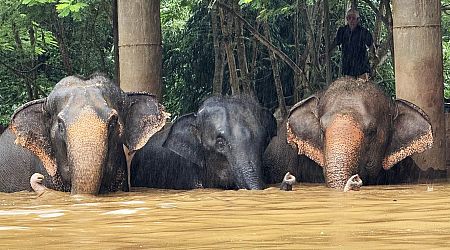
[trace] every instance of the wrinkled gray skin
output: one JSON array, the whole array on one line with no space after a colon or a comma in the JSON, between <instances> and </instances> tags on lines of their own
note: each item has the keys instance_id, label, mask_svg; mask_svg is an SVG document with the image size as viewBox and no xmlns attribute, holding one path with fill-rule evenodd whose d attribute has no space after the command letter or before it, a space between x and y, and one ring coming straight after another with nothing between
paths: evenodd
<instances>
[{"instance_id":1,"label":"wrinkled gray skin","mask_svg":"<svg viewBox=\"0 0 450 250\"><path fill-rule=\"evenodd\" d=\"M165 114L154 96L144 93L124 93L117 86L101 75L95 75L88 79L82 79L78 77L70 76L63 79L57 84L47 98L33 101L21 106L15 113L8 128L0 137L0 192L12 192L31 189L29 181L32 173L41 173L44 177L43 183L46 187L60 191L68 191L74 194L96 194L128 189L127 178L128 174L123 148L124 144L132 151L139 149L146 143L149 137L162 127L165 121Z\"/></svg>"},{"instance_id":2,"label":"wrinkled gray skin","mask_svg":"<svg viewBox=\"0 0 450 250\"><path fill-rule=\"evenodd\" d=\"M211 97L204 101L197 113L183 116L177 119L174 123L156 134L149 141L134 157L131 168L131 186L182 189L205 188L240 189L262 189L264 186L261 169L262 155L266 147L276 130L276 123L272 114L255 103L238 97Z\"/></svg>"},{"instance_id":3,"label":"wrinkled gray skin","mask_svg":"<svg viewBox=\"0 0 450 250\"><path fill-rule=\"evenodd\" d=\"M393 165L413 154L422 152L431 146L433 141L431 125L425 113L419 108L413 104L403 100L392 100L387 96L376 86L370 82L348 78L341 78L332 83L325 91L312 96L296 104L290 111L287 121L280 128L278 138L274 138L268 148L265 155L265 171L269 182L277 182L287 170L296 175L299 181L325 182L328 187L343 190L347 181L352 175L359 174L364 184L374 184L379 183L380 179L391 180L386 174ZM310 160L297 157L296 153L306 156L317 164L311 164ZM290 150L286 141L292 146Z\"/></svg>"}]
</instances>

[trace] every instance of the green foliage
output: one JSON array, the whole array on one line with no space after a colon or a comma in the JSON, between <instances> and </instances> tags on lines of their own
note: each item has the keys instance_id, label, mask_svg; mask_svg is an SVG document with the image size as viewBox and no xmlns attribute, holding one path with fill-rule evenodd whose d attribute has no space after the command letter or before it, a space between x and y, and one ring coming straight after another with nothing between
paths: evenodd
<instances>
[{"instance_id":1,"label":"green foliage","mask_svg":"<svg viewBox=\"0 0 450 250\"><path fill-rule=\"evenodd\" d=\"M62 61L61 50L61 44L66 49L74 74L87 75L97 71L104 72L112 76L114 72L112 27L111 26L111 3L107 0L85 0L81 1L65 0L6 0L0 2L0 21L2 25L0 29L0 123L7 124L11 115L17 107L30 100L46 96L57 82L69 74Z\"/></svg>"},{"instance_id":2,"label":"green foliage","mask_svg":"<svg viewBox=\"0 0 450 250\"><path fill-rule=\"evenodd\" d=\"M68 74L61 52L62 46L66 49L74 74L88 75L96 71L104 72L112 76L114 71L111 1L107 0L2 0L0 4L0 99L0 123L6 124L15 109L29 100L46 96L57 82ZM190 0L161 0L161 23L163 35L163 78L164 90L163 103L174 116L194 111L205 97L211 93L214 65L214 58L210 22L211 9L207 5L215 1ZM294 41L294 21L297 5L297 1L275 0L239 0L242 16L251 24L256 27L256 20L269 22L273 43L293 59L295 58ZM266 48L258 44L258 58L253 69L256 90L260 101L268 107L276 105L270 63ZM450 15L443 11L442 22L445 97L450 99ZM375 79L388 93L395 96L395 85L392 61L390 57L377 71ZM339 26L344 25L345 5L347 1L329 0L331 33L332 37ZM279 63L286 96L293 95L293 71L283 63ZM363 1L358 1L363 25L373 31L375 16L373 12ZM340 55L336 50L332 56L333 71L336 77L339 71ZM244 33L248 53L247 58L251 58L252 37L246 29ZM305 50L306 38L304 32L300 31L301 52ZM313 13L315 0L307 0L308 13ZM224 72L224 84L228 85L228 72ZM450 0L441 0L442 4L450 6ZM386 29L382 33L382 39L386 39Z\"/></svg>"},{"instance_id":3,"label":"green foliage","mask_svg":"<svg viewBox=\"0 0 450 250\"><path fill-rule=\"evenodd\" d=\"M58 2L55 0L22 0L22 4L24 5L33 6L35 5L46 4Z\"/></svg>"},{"instance_id":4,"label":"green foliage","mask_svg":"<svg viewBox=\"0 0 450 250\"><path fill-rule=\"evenodd\" d=\"M252 2L254 0L239 0L238 4L241 5L248 4Z\"/></svg>"},{"instance_id":5,"label":"green foliage","mask_svg":"<svg viewBox=\"0 0 450 250\"><path fill-rule=\"evenodd\" d=\"M443 66L444 84L444 96L446 99L450 99L450 42L447 37L446 42L445 39L442 43L443 49Z\"/></svg>"},{"instance_id":6,"label":"green foliage","mask_svg":"<svg viewBox=\"0 0 450 250\"><path fill-rule=\"evenodd\" d=\"M190 4L183 4L187 1L172 0L162 1L161 17L161 21L163 36L163 76L164 92L163 101L165 106L174 118L181 114L192 112L197 109L199 104L203 98L211 93L211 85L213 73L213 52L212 41L209 36L209 17L208 8L199 2L191 1Z\"/></svg>"},{"instance_id":7,"label":"green foliage","mask_svg":"<svg viewBox=\"0 0 450 250\"><path fill-rule=\"evenodd\" d=\"M82 18L79 14L80 10L88 6L86 3L76 2L73 0L62 0L57 4L56 5L56 9L60 15L57 16L61 17L65 17L72 13L74 17L78 19L79 20Z\"/></svg>"},{"instance_id":8,"label":"green foliage","mask_svg":"<svg viewBox=\"0 0 450 250\"><path fill-rule=\"evenodd\" d=\"M28 6L44 5L49 4L55 4L56 9L59 14L58 16L61 17L65 17L69 15L70 14L72 14L74 18L80 20L81 17L79 11L88 6L88 4L80 1L72 0L58 0L60 1L54 0L22 0L22 4Z\"/></svg>"}]
</instances>

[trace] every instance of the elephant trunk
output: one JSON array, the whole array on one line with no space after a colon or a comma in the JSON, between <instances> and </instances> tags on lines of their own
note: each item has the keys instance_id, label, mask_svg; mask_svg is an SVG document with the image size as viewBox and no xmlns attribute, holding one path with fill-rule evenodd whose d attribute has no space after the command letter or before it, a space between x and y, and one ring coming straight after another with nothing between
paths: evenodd
<instances>
[{"instance_id":1,"label":"elephant trunk","mask_svg":"<svg viewBox=\"0 0 450 250\"><path fill-rule=\"evenodd\" d=\"M358 161L360 149L363 139L363 133L358 124L350 115L339 115L334 119L325 132L325 161L324 174L327 186L333 188L343 190L348 179L358 171Z\"/></svg>"},{"instance_id":2,"label":"elephant trunk","mask_svg":"<svg viewBox=\"0 0 450 250\"><path fill-rule=\"evenodd\" d=\"M93 112L85 112L67 129L68 152L69 164L71 164L71 194L98 194L101 186L104 168L106 164L106 160L108 144L108 137L107 124Z\"/></svg>"},{"instance_id":3,"label":"elephant trunk","mask_svg":"<svg viewBox=\"0 0 450 250\"><path fill-rule=\"evenodd\" d=\"M237 159L233 165L232 163L232 171L234 175L234 178L237 188L242 189L256 190L260 190L266 188L262 180L261 160L256 157L250 157L246 154L237 154ZM244 150L240 152L245 152Z\"/></svg>"}]
</instances>

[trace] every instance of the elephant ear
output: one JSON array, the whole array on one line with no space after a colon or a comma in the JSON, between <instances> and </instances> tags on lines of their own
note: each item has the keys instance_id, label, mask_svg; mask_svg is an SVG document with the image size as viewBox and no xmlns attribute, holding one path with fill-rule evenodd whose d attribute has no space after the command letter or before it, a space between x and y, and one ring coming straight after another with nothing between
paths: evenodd
<instances>
[{"instance_id":1,"label":"elephant ear","mask_svg":"<svg viewBox=\"0 0 450 250\"><path fill-rule=\"evenodd\" d=\"M49 129L49 115L43 110L46 100L45 98L29 102L23 105L16 110L11 119L11 124L10 126L11 130L16 136L15 144L20 145L33 153L40 159L49 175L55 177L57 169L57 166L50 140Z\"/></svg>"},{"instance_id":2,"label":"elephant ear","mask_svg":"<svg viewBox=\"0 0 450 250\"><path fill-rule=\"evenodd\" d=\"M196 115L192 113L190 114L184 115L178 118L172 125L163 146L169 149L179 155L185 159L190 161L199 166L203 166L203 160L202 147L198 130L196 123Z\"/></svg>"},{"instance_id":3,"label":"elephant ear","mask_svg":"<svg viewBox=\"0 0 450 250\"><path fill-rule=\"evenodd\" d=\"M415 105L405 100L399 99L395 101L397 113L394 117L393 126L393 132L391 140L386 152L385 158L383 160L383 169L389 169L395 164L407 157L415 153L420 153L431 147L433 143L433 137L431 124L428 117L425 112Z\"/></svg>"},{"instance_id":4,"label":"elephant ear","mask_svg":"<svg viewBox=\"0 0 450 250\"><path fill-rule=\"evenodd\" d=\"M128 99L128 103L126 112L124 136L124 143L130 152L133 152L141 148L145 145L152 135L159 131L165 124L166 120L171 114L166 113L164 107L158 103L156 96L146 93L141 92L139 93L127 93Z\"/></svg>"},{"instance_id":5,"label":"elephant ear","mask_svg":"<svg viewBox=\"0 0 450 250\"><path fill-rule=\"evenodd\" d=\"M287 142L292 145L297 146L299 155L305 155L316 162L318 164L323 167L324 163L323 144L321 140L321 134L320 121L318 117L318 106L319 98L313 95L294 105L291 109L289 113L286 126L287 126Z\"/></svg>"},{"instance_id":6,"label":"elephant ear","mask_svg":"<svg viewBox=\"0 0 450 250\"><path fill-rule=\"evenodd\" d=\"M264 129L265 127L266 131L266 139L267 137L266 145L268 145L272 137L276 136L277 132L277 123L275 118L273 115L270 111L266 109L262 109L261 114L261 123Z\"/></svg>"}]
</instances>

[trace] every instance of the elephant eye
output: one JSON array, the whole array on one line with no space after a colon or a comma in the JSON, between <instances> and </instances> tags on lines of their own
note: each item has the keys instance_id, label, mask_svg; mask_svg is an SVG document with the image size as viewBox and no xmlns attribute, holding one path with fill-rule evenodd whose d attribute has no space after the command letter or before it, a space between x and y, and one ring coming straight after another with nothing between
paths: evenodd
<instances>
[{"instance_id":1,"label":"elephant eye","mask_svg":"<svg viewBox=\"0 0 450 250\"><path fill-rule=\"evenodd\" d=\"M118 122L118 117L119 116L115 115L111 117L109 122L109 126L110 130L112 130L117 126Z\"/></svg>"},{"instance_id":2,"label":"elephant eye","mask_svg":"<svg viewBox=\"0 0 450 250\"><path fill-rule=\"evenodd\" d=\"M225 151L226 147L226 142L224 138L220 136L216 138L216 144L215 146L218 151L221 152Z\"/></svg>"},{"instance_id":3,"label":"elephant eye","mask_svg":"<svg viewBox=\"0 0 450 250\"><path fill-rule=\"evenodd\" d=\"M377 128L375 127L370 127L367 131L367 133L366 131L368 137L372 137L376 135L377 133Z\"/></svg>"},{"instance_id":4,"label":"elephant eye","mask_svg":"<svg viewBox=\"0 0 450 250\"><path fill-rule=\"evenodd\" d=\"M65 126L64 121L60 118L58 118L58 122L57 127L58 125L58 131L60 134L64 134L65 132Z\"/></svg>"}]
</instances>

